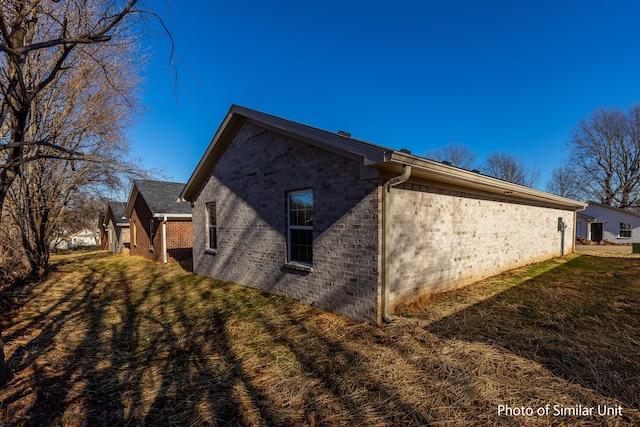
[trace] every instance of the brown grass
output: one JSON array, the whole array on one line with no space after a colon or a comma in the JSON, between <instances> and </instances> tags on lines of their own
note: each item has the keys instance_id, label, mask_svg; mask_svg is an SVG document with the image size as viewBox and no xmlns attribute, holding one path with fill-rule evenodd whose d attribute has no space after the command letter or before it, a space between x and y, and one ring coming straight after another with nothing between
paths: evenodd
<instances>
[{"instance_id":1,"label":"brown grass","mask_svg":"<svg viewBox=\"0 0 640 427\"><path fill-rule=\"evenodd\" d=\"M640 425L640 259L612 257L575 256L515 271L402 310L407 316L381 329L366 325L252 289L202 278L184 271L178 264L158 265L133 257L97 252L56 257L54 272L44 283L19 291L11 311L3 310L5 352L14 375L1 394L1 421L6 425L60 425L77 426L112 425L470 425ZM622 416L498 416L498 405L539 408L545 405L621 407Z\"/></svg>"}]
</instances>

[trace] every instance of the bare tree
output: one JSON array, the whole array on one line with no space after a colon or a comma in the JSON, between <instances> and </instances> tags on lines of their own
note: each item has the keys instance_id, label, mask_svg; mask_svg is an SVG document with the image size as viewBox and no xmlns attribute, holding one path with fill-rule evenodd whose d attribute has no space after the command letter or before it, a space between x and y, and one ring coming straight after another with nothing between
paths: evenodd
<instances>
[{"instance_id":1,"label":"bare tree","mask_svg":"<svg viewBox=\"0 0 640 427\"><path fill-rule=\"evenodd\" d=\"M89 181L91 174L100 174L99 169L87 165L108 165L100 144L109 143L117 151L118 138L87 138L85 126L91 119L87 117L99 112L90 108L91 97L87 96L78 114L66 114L66 110L78 108L73 102L57 102L60 98L60 87L75 90L65 83L73 81L80 85L86 84L88 75L83 78L78 73L101 73L103 83L112 90L112 97L122 97L112 73L126 66L132 60L118 48L134 42L137 29L136 25L140 10L136 9L138 0L85 0L80 2L60 0L4 0L0 6L0 219L8 195L12 191L13 205L29 213L29 219L19 218L25 228L32 231L37 230L36 246L42 245L41 238L50 231L42 230L52 225L51 217L59 214L79 184L68 180L69 175ZM6 382L7 372L0 334L0 385ZM62 185L64 198L46 199L52 195L44 190L52 188L53 183ZM63 130L72 129L75 134L64 134ZM89 94L81 85L76 90ZM42 205L52 211L41 212ZM47 252L40 247L37 251Z\"/></svg>"},{"instance_id":2,"label":"bare tree","mask_svg":"<svg viewBox=\"0 0 640 427\"><path fill-rule=\"evenodd\" d=\"M520 185L531 187L535 185L539 178L539 170L534 167L528 168L521 159L517 159L504 152L502 153L493 153L488 156L483 165L482 169L484 173L490 176Z\"/></svg>"},{"instance_id":3,"label":"bare tree","mask_svg":"<svg viewBox=\"0 0 640 427\"><path fill-rule=\"evenodd\" d=\"M585 193L580 176L580 172L570 165L564 165L553 169L551 176L547 183L546 187L548 192L564 197L577 200L585 199Z\"/></svg>"},{"instance_id":4,"label":"bare tree","mask_svg":"<svg viewBox=\"0 0 640 427\"><path fill-rule=\"evenodd\" d=\"M139 0L116 0L108 1L90 0L79 2L57 0L7 0L0 3L0 111L0 137L7 142L0 143L0 212L4 205L5 198L13 182L21 173L21 167L25 164L41 158L60 158L72 161L85 159L85 154L59 145L54 139L44 140L33 140L28 137L28 130L33 125L31 115L35 101L48 87L75 67L79 61L94 61L102 67L101 58L95 57L96 50L90 48L97 45L108 46L119 40L125 40L132 35L131 20L139 12L134 8ZM110 70L106 67L104 71L107 75ZM39 147L49 148L43 151Z\"/></svg>"},{"instance_id":5,"label":"bare tree","mask_svg":"<svg viewBox=\"0 0 640 427\"><path fill-rule=\"evenodd\" d=\"M625 208L637 204L640 197L640 105L636 105L626 113L616 109L607 110L603 109L595 112L588 118L580 121L574 131L570 142L571 154L570 165L579 172L588 197L604 204Z\"/></svg>"},{"instance_id":6,"label":"bare tree","mask_svg":"<svg viewBox=\"0 0 640 427\"><path fill-rule=\"evenodd\" d=\"M55 147L50 144L37 144L23 147L23 154L34 159L22 165L9 191L14 222L19 225L25 255L32 275L44 271L49 259L49 244L54 234L58 234L60 222L67 206L73 199L77 190L87 186L120 184L124 171L137 168L126 164L129 147L124 135L124 129L131 121L130 116L136 101L135 92L138 87L137 66L126 61L134 55L130 51L135 45L127 43L110 50L107 46L93 46L84 52L91 50L92 60L88 61L79 56L70 62L71 68L57 77L33 99L29 116L30 124L25 133L29 140L55 143ZM56 156L61 149L71 153L82 153L82 157L65 158ZM36 76L41 73L41 69L35 68L29 71Z\"/></svg>"},{"instance_id":7,"label":"bare tree","mask_svg":"<svg viewBox=\"0 0 640 427\"><path fill-rule=\"evenodd\" d=\"M451 165L465 169L472 169L474 165L477 155L462 144L452 143L441 149L431 150L426 151L426 157L440 162L445 161L449 162Z\"/></svg>"}]
</instances>

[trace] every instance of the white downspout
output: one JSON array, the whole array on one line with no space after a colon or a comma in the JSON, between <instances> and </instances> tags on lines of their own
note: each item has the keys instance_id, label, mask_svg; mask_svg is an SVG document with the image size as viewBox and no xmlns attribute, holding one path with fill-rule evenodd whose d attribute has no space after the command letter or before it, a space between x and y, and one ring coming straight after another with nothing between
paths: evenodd
<instances>
[{"instance_id":1,"label":"white downspout","mask_svg":"<svg viewBox=\"0 0 640 427\"><path fill-rule=\"evenodd\" d=\"M411 165L403 165L403 170L401 175L391 178L383 185L382 200L382 266L381 300L382 310L382 322L389 322L394 319L388 314L389 298L389 285L390 281L389 260L390 246L389 235L391 223L389 219L390 201L390 191L392 187L399 185L407 181L411 174Z\"/></svg>"},{"instance_id":2,"label":"white downspout","mask_svg":"<svg viewBox=\"0 0 640 427\"><path fill-rule=\"evenodd\" d=\"M162 229L163 249L163 263L166 264L167 262L167 234L166 230L167 216L163 217L162 225Z\"/></svg>"}]
</instances>

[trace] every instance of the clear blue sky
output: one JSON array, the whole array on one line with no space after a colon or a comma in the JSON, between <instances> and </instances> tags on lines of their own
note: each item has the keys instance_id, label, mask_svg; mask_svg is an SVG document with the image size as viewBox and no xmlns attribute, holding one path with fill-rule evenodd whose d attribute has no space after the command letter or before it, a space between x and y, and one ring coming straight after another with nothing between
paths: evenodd
<instances>
[{"instance_id":1,"label":"clear blue sky","mask_svg":"<svg viewBox=\"0 0 640 427\"><path fill-rule=\"evenodd\" d=\"M174 81L167 68L170 43L157 28L144 42L151 56L141 99L146 109L129 133L134 152L145 159L146 167L161 166L171 180L186 182L232 103L331 131L347 130L356 138L398 149L407 148L419 156L453 142L463 144L478 154L479 163L491 152L506 152L542 170L538 188L544 188L551 170L566 158L566 144L576 123L598 108L627 108L640 101L640 3L629 1L433 1L419 0L371 1L327 0L322 2L237 0L239 1L188 1L154 2L174 38L179 79L176 101Z\"/></svg>"}]
</instances>

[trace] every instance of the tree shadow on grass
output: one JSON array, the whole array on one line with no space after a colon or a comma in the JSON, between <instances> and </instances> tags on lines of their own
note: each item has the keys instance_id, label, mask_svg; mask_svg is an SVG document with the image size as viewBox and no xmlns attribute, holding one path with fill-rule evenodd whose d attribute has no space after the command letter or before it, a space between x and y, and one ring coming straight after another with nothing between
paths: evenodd
<instances>
[{"instance_id":1,"label":"tree shadow on grass","mask_svg":"<svg viewBox=\"0 0 640 427\"><path fill-rule=\"evenodd\" d=\"M637 408L638 387L631 378L638 373L637 350L630 338L638 325L623 315L637 313L639 295L632 282L637 264L598 265L603 275L615 273L607 301L601 302L602 283L586 282L579 288L551 272L427 326L396 327L380 329L348 320L261 291L202 278L173 267L116 255L61 265L55 275L42 285L7 330L11 349L9 364L16 374L2 396L2 420L7 425L323 425L425 425L456 421L479 425L495 412L495 401L478 390L481 379L468 377L465 362L448 358L437 339L485 343L535 361L562 377ZM556 269L579 279L583 274L578 263L568 263ZM609 364L592 378L583 373L595 364L602 364L604 351ZM601 324L615 325L614 329L600 330ZM566 300L578 301L566 307Z\"/></svg>"},{"instance_id":2,"label":"tree shadow on grass","mask_svg":"<svg viewBox=\"0 0 640 427\"><path fill-rule=\"evenodd\" d=\"M590 389L603 396L619 400L628 408L640 408L640 341L640 260L624 258L604 258L581 256L510 289L432 323L427 327L428 331L441 338L483 343L504 348L515 355L529 359L547 368L558 377Z\"/></svg>"},{"instance_id":3,"label":"tree shadow on grass","mask_svg":"<svg viewBox=\"0 0 640 427\"><path fill-rule=\"evenodd\" d=\"M165 279L161 265L148 264L143 271L152 273L141 278L123 268L93 269L89 258L89 267L63 264L58 267L60 274L73 270L81 274L74 284L61 284L54 279L42 285L33 301L43 307L36 315L19 318L9 329L8 340L13 348L8 363L16 376L2 396L3 420L7 425L47 425L59 423L74 425L224 425L230 424L297 425L292 419L281 416L275 405L253 385L252 381L242 370L242 357L236 353L228 335L227 324L236 307L220 298L226 291L223 284L210 289L206 285L212 282L189 274L185 284ZM12 411L5 409L27 401L22 409ZM235 292L241 294L246 291L236 285Z\"/></svg>"},{"instance_id":4,"label":"tree shadow on grass","mask_svg":"<svg viewBox=\"0 0 640 427\"><path fill-rule=\"evenodd\" d=\"M388 416L384 413L390 405L401 423L428 425L427 412L382 381L371 378L363 361L368 357L310 323L321 311L264 292L184 274L167 278L163 266L143 261L119 263L119 254L105 258L112 267L106 268L90 259L59 266L58 273L64 276L72 271L75 282L62 283L53 279L43 284L32 302L41 310L34 317L19 317L8 331L12 349L9 365L17 374L2 395L5 425L253 425L280 426L323 423L332 420L345 424L392 421L396 415ZM364 330L370 332L378 329L363 325ZM377 400L370 408L368 400Z\"/></svg>"}]
</instances>

